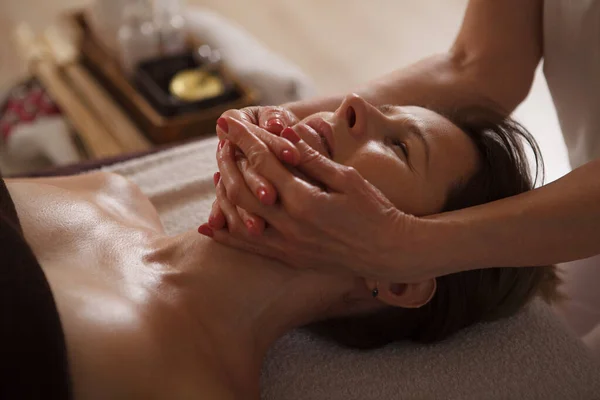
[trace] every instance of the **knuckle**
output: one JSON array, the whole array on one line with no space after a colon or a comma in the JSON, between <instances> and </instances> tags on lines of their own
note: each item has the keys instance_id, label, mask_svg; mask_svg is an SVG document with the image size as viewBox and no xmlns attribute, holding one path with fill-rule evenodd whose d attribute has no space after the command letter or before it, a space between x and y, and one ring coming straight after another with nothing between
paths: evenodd
<instances>
[{"instance_id":1,"label":"knuckle","mask_svg":"<svg viewBox=\"0 0 600 400\"><path fill-rule=\"evenodd\" d=\"M311 148L307 148L303 153L302 151L301 158L302 158L301 162L305 164L310 164L319 162L321 158L320 154L318 152Z\"/></svg>"},{"instance_id":2,"label":"knuckle","mask_svg":"<svg viewBox=\"0 0 600 400\"><path fill-rule=\"evenodd\" d=\"M307 201L303 201L300 199L296 199L289 203L288 209L288 213L295 219L308 219L312 217L312 208Z\"/></svg>"},{"instance_id":3,"label":"knuckle","mask_svg":"<svg viewBox=\"0 0 600 400\"><path fill-rule=\"evenodd\" d=\"M234 109L230 109L221 114L221 117L224 118L229 117L234 118L239 116L240 112L239 110Z\"/></svg>"},{"instance_id":4,"label":"knuckle","mask_svg":"<svg viewBox=\"0 0 600 400\"><path fill-rule=\"evenodd\" d=\"M258 114L260 111L258 107L251 106L253 107L246 107L241 110L241 114L246 117L247 120L255 124L257 124L258 118Z\"/></svg>"},{"instance_id":5,"label":"knuckle","mask_svg":"<svg viewBox=\"0 0 600 400\"><path fill-rule=\"evenodd\" d=\"M266 106L264 112L265 116L269 119L278 118L280 119L282 115L281 116L281 111L278 107L270 106Z\"/></svg>"},{"instance_id":6,"label":"knuckle","mask_svg":"<svg viewBox=\"0 0 600 400\"><path fill-rule=\"evenodd\" d=\"M290 111L284 108L282 108L282 116L285 121L291 125L295 124L297 121L298 120L296 116Z\"/></svg>"},{"instance_id":7,"label":"knuckle","mask_svg":"<svg viewBox=\"0 0 600 400\"><path fill-rule=\"evenodd\" d=\"M268 163L268 156L267 152L262 149L259 151L254 151L249 155L248 156L248 160L251 166L255 169L259 171L263 171L267 165Z\"/></svg>"},{"instance_id":8,"label":"knuckle","mask_svg":"<svg viewBox=\"0 0 600 400\"><path fill-rule=\"evenodd\" d=\"M247 172L250 167L249 167L248 163L248 159L244 156L241 156L237 158L237 163L239 170L243 173Z\"/></svg>"},{"instance_id":9,"label":"knuckle","mask_svg":"<svg viewBox=\"0 0 600 400\"><path fill-rule=\"evenodd\" d=\"M363 179L359 172L353 167L345 167L343 171L343 175L348 181L353 182L358 182L363 180Z\"/></svg>"}]
</instances>

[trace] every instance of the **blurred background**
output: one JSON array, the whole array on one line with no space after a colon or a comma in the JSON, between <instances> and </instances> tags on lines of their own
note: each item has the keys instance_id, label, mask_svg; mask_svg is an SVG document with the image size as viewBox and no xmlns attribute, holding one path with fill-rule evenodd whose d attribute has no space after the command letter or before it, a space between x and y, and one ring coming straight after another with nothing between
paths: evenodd
<instances>
[{"instance_id":1,"label":"blurred background","mask_svg":"<svg viewBox=\"0 0 600 400\"><path fill-rule=\"evenodd\" d=\"M369 1L345 0L187 0L189 6L201 6L215 11L225 18L239 25L267 48L295 65L313 81L318 94L347 92L359 84L436 52L444 51L450 46L462 20L467 0L373 0ZM28 74L27 64L16 54L13 38L13 29L18 23L26 22L36 33L40 33L67 11L85 7L90 2L81 0L2 0L0 7L0 92L5 92L13 85ZM563 175L569 170L565 147L560 133L553 106L542 75L538 70L533 88L527 100L516 112L516 118L526 126L539 141L546 163L546 181L552 181Z\"/></svg>"}]
</instances>

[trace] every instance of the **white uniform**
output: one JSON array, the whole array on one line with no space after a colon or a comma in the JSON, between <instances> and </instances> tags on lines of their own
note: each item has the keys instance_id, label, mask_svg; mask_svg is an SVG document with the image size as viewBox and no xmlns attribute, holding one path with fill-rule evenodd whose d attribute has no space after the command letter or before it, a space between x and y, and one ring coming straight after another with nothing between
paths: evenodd
<instances>
[{"instance_id":1,"label":"white uniform","mask_svg":"<svg viewBox=\"0 0 600 400\"><path fill-rule=\"evenodd\" d=\"M592 160L600 157L600 0L544 0L544 72L556 109L572 167L576 168ZM581 335L587 335L585 339L600 357L600 265L600 255L591 259L565 264L565 291L571 299L560 310L575 332Z\"/></svg>"}]
</instances>

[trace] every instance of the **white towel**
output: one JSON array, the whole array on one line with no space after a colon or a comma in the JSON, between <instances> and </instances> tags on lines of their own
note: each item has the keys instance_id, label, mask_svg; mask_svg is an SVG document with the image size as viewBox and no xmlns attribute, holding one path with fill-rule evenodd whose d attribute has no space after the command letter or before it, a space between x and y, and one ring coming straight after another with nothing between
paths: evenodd
<instances>
[{"instance_id":1,"label":"white towel","mask_svg":"<svg viewBox=\"0 0 600 400\"><path fill-rule=\"evenodd\" d=\"M264 365L261 384L263 400L394 400L398 399L493 400L515 399L526 400L600 399L600 369L582 343L568 332L544 304L536 302L512 318L472 327L443 342L428 346L409 343L398 343L379 350L364 352L343 349L324 342L302 330L292 332L280 339L271 350ZM216 137L105 168L124 175L140 186L158 210L167 233L176 234L196 227L207 220L214 195L212 177L217 168L215 160Z\"/></svg>"},{"instance_id":2,"label":"white towel","mask_svg":"<svg viewBox=\"0 0 600 400\"><path fill-rule=\"evenodd\" d=\"M260 97L260 103L264 105L277 105L314 96L316 92L315 87L311 79L307 76L295 65L267 48L240 26L210 10L197 7L190 7L187 14L188 30L203 42L220 51L227 66L242 83L258 90Z\"/></svg>"}]
</instances>

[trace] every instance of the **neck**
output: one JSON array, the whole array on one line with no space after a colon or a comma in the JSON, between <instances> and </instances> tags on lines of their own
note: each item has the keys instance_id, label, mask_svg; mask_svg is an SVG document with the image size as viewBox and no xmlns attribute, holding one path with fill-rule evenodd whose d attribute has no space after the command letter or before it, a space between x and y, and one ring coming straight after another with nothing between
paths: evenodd
<instances>
[{"instance_id":1,"label":"neck","mask_svg":"<svg viewBox=\"0 0 600 400\"><path fill-rule=\"evenodd\" d=\"M184 305L203 328L203 339L207 339L215 353L215 360L236 384L246 389L250 386L257 391L262 361L269 347L287 331L328 315L349 289L349 281L320 275L317 280L316 273L295 270L269 259L224 247L192 231L176 237L163 239L157 244L156 261L166 264L180 276L177 289Z\"/></svg>"}]
</instances>

